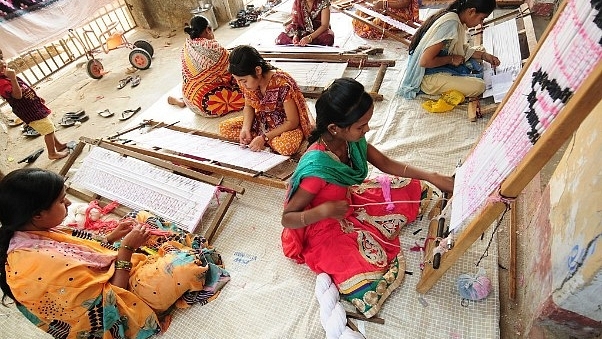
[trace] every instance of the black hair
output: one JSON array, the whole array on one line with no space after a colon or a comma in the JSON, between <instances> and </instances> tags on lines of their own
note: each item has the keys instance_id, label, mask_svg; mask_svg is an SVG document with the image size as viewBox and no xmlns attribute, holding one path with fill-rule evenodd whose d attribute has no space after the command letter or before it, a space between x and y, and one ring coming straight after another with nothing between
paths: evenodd
<instances>
[{"instance_id":1,"label":"black hair","mask_svg":"<svg viewBox=\"0 0 602 339\"><path fill-rule=\"evenodd\" d=\"M363 85L354 79L346 77L334 80L321 94L317 100L315 105L316 111L316 126L308 138L308 142L311 144L317 141L322 134L326 132L329 125L334 124L339 127L344 128L349 127L360 119L373 106L373 99L365 90Z\"/></svg>"},{"instance_id":2,"label":"black hair","mask_svg":"<svg viewBox=\"0 0 602 339\"><path fill-rule=\"evenodd\" d=\"M409 53L411 56L424 35L436 20L448 12L454 12L458 14L467 9L471 8L475 8L476 12L486 14L488 15L492 13L496 6L496 0L456 0L446 8L444 8L427 18L417 30L413 36L409 46Z\"/></svg>"},{"instance_id":3,"label":"black hair","mask_svg":"<svg viewBox=\"0 0 602 339\"><path fill-rule=\"evenodd\" d=\"M189 27L188 25L184 28L184 32L188 34L189 35L191 39L195 39L199 37L207 28L209 26L209 22L205 17L201 16L195 16L191 19Z\"/></svg>"},{"instance_id":4,"label":"black hair","mask_svg":"<svg viewBox=\"0 0 602 339\"><path fill-rule=\"evenodd\" d=\"M0 182L0 262L3 266L0 270L0 288L3 292L2 303L3 305L7 296L16 301L7 283L5 266L9 244L15 232L20 230L42 211L49 209L63 191L64 185L64 179L59 175L53 172L37 168L23 168L8 173Z\"/></svg>"},{"instance_id":5,"label":"black hair","mask_svg":"<svg viewBox=\"0 0 602 339\"><path fill-rule=\"evenodd\" d=\"M255 71L256 67L260 66L262 70L262 74L276 68L268 63L254 47L246 45L239 45L230 52L229 59L229 65L228 72L237 76L245 76L249 75L256 76Z\"/></svg>"}]
</instances>

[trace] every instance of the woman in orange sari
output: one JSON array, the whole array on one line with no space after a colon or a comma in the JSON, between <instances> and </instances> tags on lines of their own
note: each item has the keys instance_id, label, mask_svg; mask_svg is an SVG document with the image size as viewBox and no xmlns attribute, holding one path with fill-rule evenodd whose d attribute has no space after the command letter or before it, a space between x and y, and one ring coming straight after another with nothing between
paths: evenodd
<instances>
[{"instance_id":1,"label":"woman in orange sari","mask_svg":"<svg viewBox=\"0 0 602 339\"><path fill-rule=\"evenodd\" d=\"M59 226L67 214L67 207L71 204L65 193L64 178L50 171L34 168L24 168L8 173L0 182L0 260L3 264L0 270L0 287L4 293L2 303L7 297L14 300L18 309L34 324L54 337L64 339L89 338L119 339L126 338L144 339L167 329L173 309L185 307L195 303L204 304L214 299L229 279L228 273L222 269L220 256L204 242L180 235L161 237L164 242L152 237L151 233L158 230L161 220L143 213L136 213L119 223L116 228L105 236L93 236L88 233Z\"/></svg>"},{"instance_id":2,"label":"woman in orange sari","mask_svg":"<svg viewBox=\"0 0 602 339\"><path fill-rule=\"evenodd\" d=\"M250 46L242 45L233 49L230 55L230 63L229 70L239 83L244 92L245 104L243 115L223 121L219 126L219 132L221 136L247 146L253 151L260 151L269 146L273 151L282 155L291 155L297 153L302 144L310 133L312 122L307 104L299 87L296 82L288 73L275 68L264 60L256 49Z\"/></svg>"},{"instance_id":3,"label":"woman in orange sari","mask_svg":"<svg viewBox=\"0 0 602 339\"><path fill-rule=\"evenodd\" d=\"M419 21L419 7L418 0L376 0L373 5L373 10L380 12L390 17L390 18L403 23ZM384 35L382 31L391 29L391 26L378 18L374 18L371 22L382 29L377 29L366 24L356 19L352 19L352 25L355 33L359 36L366 39L383 39ZM364 18L368 16L367 14L357 11L356 15Z\"/></svg>"},{"instance_id":4,"label":"woman in orange sari","mask_svg":"<svg viewBox=\"0 0 602 339\"><path fill-rule=\"evenodd\" d=\"M182 87L183 98L168 97L168 103L182 107L187 107L197 114L207 117L217 117L241 110L244 106L244 99L240 88L227 69L228 65L228 51L215 40L213 31L207 19L201 16L196 16L191 19L190 26L183 29L190 37L186 41L181 53L182 71L183 82Z\"/></svg>"}]
</instances>

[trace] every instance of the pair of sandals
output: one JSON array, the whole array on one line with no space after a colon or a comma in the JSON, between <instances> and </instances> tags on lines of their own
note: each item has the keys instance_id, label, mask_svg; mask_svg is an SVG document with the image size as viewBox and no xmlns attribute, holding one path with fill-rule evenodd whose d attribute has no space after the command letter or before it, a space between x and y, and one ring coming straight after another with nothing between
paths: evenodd
<instances>
[{"instance_id":1,"label":"pair of sandals","mask_svg":"<svg viewBox=\"0 0 602 339\"><path fill-rule=\"evenodd\" d=\"M74 125L78 122L84 122L88 120L89 116L85 114L85 110L78 110L78 111L66 113L63 117L59 122L59 126L60 125L64 127L69 127Z\"/></svg>"},{"instance_id":2,"label":"pair of sandals","mask_svg":"<svg viewBox=\"0 0 602 339\"><path fill-rule=\"evenodd\" d=\"M139 75L135 75L133 76L127 76L126 78L119 80L119 82L117 88L120 89L124 88L127 84L131 82L131 86L132 88L137 86L140 84L141 80L140 76Z\"/></svg>"},{"instance_id":3,"label":"pair of sandals","mask_svg":"<svg viewBox=\"0 0 602 339\"><path fill-rule=\"evenodd\" d=\"M119 118L119 120L124 121L122 120L127 120L133 116L135 114L141 110L141 107L139 107L135 109L130 109L124 110ZM107 118L111 117L116 114L115 113L111 111L108 108L104 110L97 113L102 117Z\"/></svg>"},{"instance_id":4,"label":"pair of sandals","mask_svg":"<svg viewBox=\"0 0 602 339\"><path fill-rule=\"evenodd\" d=\"M44 148L41 148L22 159L17 162L18 163L25 163L30 164L36 161L39 157L44 151ZM71 152L76 146L77 145L75 141L71 141L66 144L66 148Z\"/></svg>"}]
</instances>

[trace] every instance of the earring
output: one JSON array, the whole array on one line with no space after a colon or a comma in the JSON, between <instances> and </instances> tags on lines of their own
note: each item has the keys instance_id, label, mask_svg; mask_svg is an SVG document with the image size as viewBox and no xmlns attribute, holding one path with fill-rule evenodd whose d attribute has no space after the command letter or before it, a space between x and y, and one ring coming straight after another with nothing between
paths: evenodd
<instances>
[{"instance_id":1,"label":"earring","mask_svg":"<svg viewBox=\"0 0 602 339\"><path fill-rule=\"evenodd\" d=\"M335 135L338 133L335 131L332 133Z\"/></svg>"}]
</instances>

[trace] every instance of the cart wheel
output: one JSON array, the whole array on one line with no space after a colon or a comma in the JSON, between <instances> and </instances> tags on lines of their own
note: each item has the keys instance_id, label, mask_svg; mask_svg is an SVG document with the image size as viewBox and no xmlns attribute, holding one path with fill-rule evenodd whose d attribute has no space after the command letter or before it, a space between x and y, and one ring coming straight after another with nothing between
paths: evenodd
<instances>
[{"instance_id":1,"label":"cart wheel","mask_svg":"<svg viewBox=\"0 0 602 339\"><path fill-rule=\"evenodd\" d=\"M151 65L151 57L149 53L145 50L141 48L134 48L129 54L129 60L132 66L136 68L141 70L145 70L149 68Z\"/></svg>"},{"instance_id":2,"label":"cart wheel","mask_svg":"<svg viewBox=\"0 0 602 339\"><path fill-rule=\"evenodd\" d=\"M152 57L154 54L154 50L152 46L148 41L144 40L136 40L133 45L137 48L141 48L147 52Z\"/></svg>"},{"instance_id":3,"label":"cart wheel","mask_svg":"<svg viewBox=\"0 0 602 339\"><path fill-rule=\"evenodd\" d=\"M90 77L94 79L98 79L102 78L104 73L104 69L102 63L98 60L96 59L92 59L88 61L87 66L87 72Z\"/></svg>"}]
</instances>

